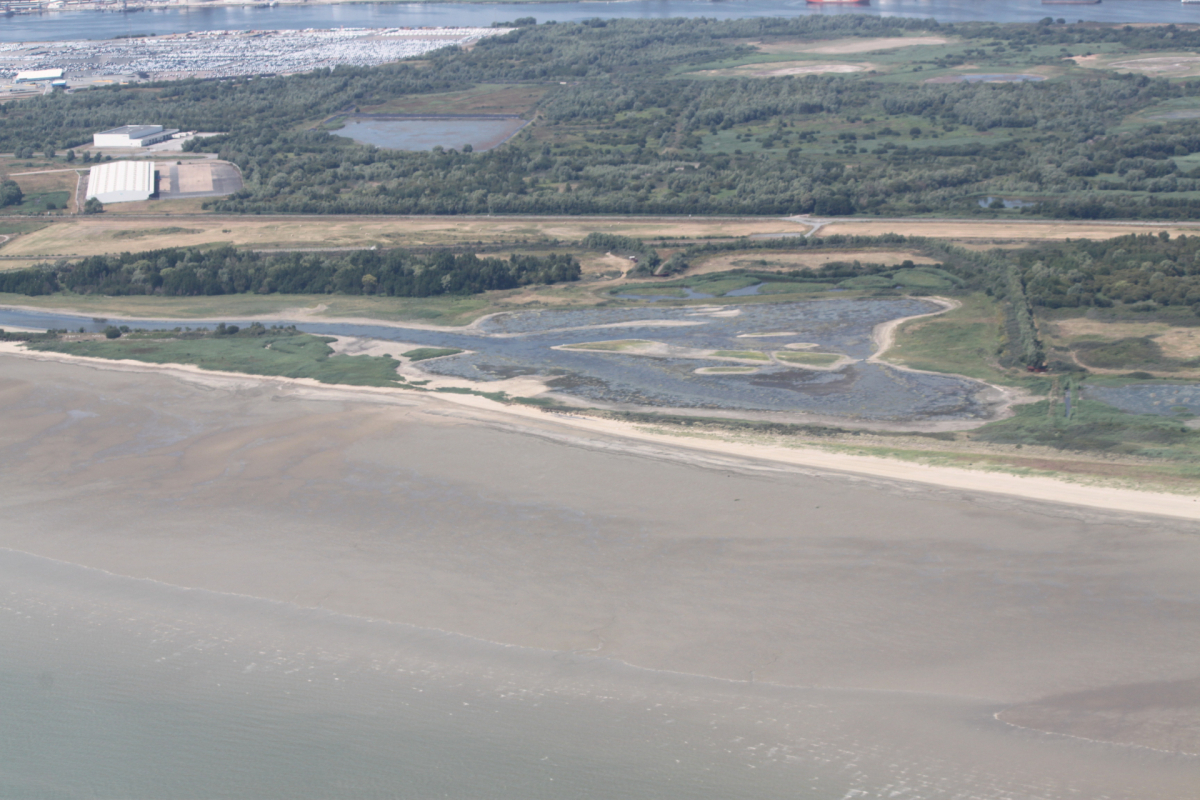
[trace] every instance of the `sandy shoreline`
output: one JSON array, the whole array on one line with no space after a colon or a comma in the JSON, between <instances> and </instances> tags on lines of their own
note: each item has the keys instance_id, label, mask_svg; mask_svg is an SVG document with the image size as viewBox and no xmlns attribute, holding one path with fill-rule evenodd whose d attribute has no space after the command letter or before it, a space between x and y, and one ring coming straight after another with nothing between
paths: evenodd
<instances>
[{"instance_id":1,"label":"sandy shoreline","mask_svg":"<svg viewBox=\"0 0 1200 800\"><path fill-rule=\"evenodd\" d=\"M230 314L218 319L197 318L180 320L187 323L201 324L225 321L274 323L298 321L375 326L391 328L453 332L476 331L490 318L512 312L503 311L481 316L465 326L449 326L415 322L396 322L371 318L317 316L326 308L323 304L312 307L299 307L266 314L250 314L246 315ZM106 312L90 314L76 308L0 305L0 310L19 312L68 315L86 319L103 318L108 321L120 322L159 321L174 318L164 317L131 316Z\"/></svg>"},{"instance_id":2,"label":"sandy shoreline","mask_svg":"<svg viewBox=\"0 0 1200 800\"><path fill-rule=\"evenodd\" d=\"M717 679L731 700L779 687L826 692L816 715L801 695L786 719L788 741L833 741L846 753L875 753L894 766L915 750L941 763L920 773L950 780L909 794L932 798L950 788L980 798L1102 796L1131 800L1175 800L1195 783L1197 742L1192 695L1200 637L1196 500L908 464L794 447L682 436L617 421L496 404L482 397L355 387L20 351L8 343L0 353L1 548L112 574L101 583L140 578L184 589L180 606L153 606L167 657L185 646L172 631L193 629L195 611L226 606L214 593L282 604L308 617L332 613L417 627L432 644L449 645L438 630L506 646L540 649L545 670L507 682L506 690L562 684L565 669L590 680L626 664L646 671L628 685L646 707L663 700L654 688L688 675ZM1011 785L1020 774L1045 791L1002 792L978 774L982 764ZM1150 765L1128 749L1094 741L1172 751ZM31 576L14 561L6 600ZM328 640L315 634L291 650L317 653ZM70 599L83 589L67 570L59 573ZM61 637L71 614L62 613L46 629ZM264 666L257 632L246 660ZM89 620L94 598L83 593L77 605ZM363 642L368 657L377 658L382 641ZM794 792L755 797L827 797ZM706 688L687 701L704 708ZM830 740L825 720L846 735ZM1064 736L1026 733L1008 723ZM1164 717L1163 697L1177 710Z\"/></svg>"},{"instance_id":3,"label":"sandy shoreline","mask_svg":"<svg viewBox=\"0 0 1200 800\"><path fill-rule=\"evenodd\" d=\"M831 452L808 446L789 447L694 437L657 431L650 426L556 411L552 412L498 403L479 396L418 393L403 389L328 385L313 380L271 377L205 370L191 365L157 365L131 360L110 360L25 350L19 343L0 343L0 354L36 360L85 365L95 369L168 374L209 385L252 384L278 384L295 386L314 396L342 397L359 395L374 400L403 397L405 403L468 409L493 418L497 415L515 424L552 422L574 431L601 434L632 442L651 444L672 451L679 460L705 459L714 456L867 476L884 480L917 483L947 489L991 494L1119 512L1200 520L1200 496L1086 485L1039 476L1024 476L920 464L884 458ZM534 388L526 386L497 388Z\"/></svg>"}]
</instances>

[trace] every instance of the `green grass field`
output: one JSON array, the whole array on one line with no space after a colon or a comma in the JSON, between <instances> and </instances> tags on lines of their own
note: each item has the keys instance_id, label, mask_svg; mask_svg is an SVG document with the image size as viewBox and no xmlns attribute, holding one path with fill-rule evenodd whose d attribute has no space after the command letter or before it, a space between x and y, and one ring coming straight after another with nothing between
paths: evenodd
<instances>
[{"instance_id":1,"label":"green grass field","mask_svg":"<svg viewBox=\"0 0 1200 800\"><path fill-rule=\"evenodd\" d=\"M266 315L294 315L294 319L318 319L322 317L365 318L394 322L417 321L453 326L464 325L485 314L501 309L493 305L499 293L467 296L449 295L426 298L394 298L359 295L270 295L244 294L195 297L127 296L113 297L62 293L45 296L31 296L0 293L0 305L40 308L69 308L79 313L96 316L183 319L233 319Z\"/></svg>"},{"instance_id":2,"label":"green grass field","mask_svg":"<svg viewBox=\"0 0 1200 800\"><path fill-rule=\"evenodd\" d=\"M1071 419L1065 419L1062 404L1046 400L1016 407L1014 417L989 424L971 434L970 439L980 442L1046 446L1069 451L1094 451L1194 463L1192 471L1195 477L1200 478L1200 430L1184 426L1180 420L1163 416L1130 414L1093 400L1077 399L1073 406Z\"/></svg>"},{"instance_id":3,"label":"green grass field","mask_svg":"<svg viewBox=\"0 0 1200 800\"><path fill-rule=\"evenodd\" d=\"M414 362L455 355L464 352L460 349L450 348L423 347L408 351L401 354L404 357Z\"/></svg>"},{"instance_id":4,"label":"green grass field","mask_svg":"<svg viewBox=\"0 0 1200 800\"><path fill-rule=\"evenodd\" d=\"M31 220L16 219L12 217L0 217L0 235L10 235L30 233L44 228L49 223Z\"/></svg>"},{"instance_id":5,"label":"green grass field","mask_svg":"<svg viewBox=\"0 0 1200 800\"><path fill-rule=\"evenodd\" d=\"M768 361L770 357L760 351L738 350L718 350L713 353L713 357L763 361Z\"/></svg>"},{"instance_id":6,"label":"green grass field","mask_svg":"<svg viewBox=\"0 0 1200 800\"><path fill-rule=\"evenodd\" d=\"M961 306L934 317L913 320L901 326L896 335L895 343L884 355L885 360L917 369L962 375L997 384L1025 386L1045 391L1046 379L1025 376L1001 367L995 358L1001 345L1002 310L998 303L982 293L975 293L960 298Z\"/></svg>"},{"instance_id":7,"label":"green grass field","mask_svg":"<svg viewBox=\"0 0 1200 800\"><path fill-rule=\"evenodd\" d=\"M70 203L71 193L66 191L52 191L54 192L26 193L23 200L19 205L5 207L2 212L7 215L25 215L67 210Z\"/></svg>"},{"instance_id":8,"label":"green grass field","mask_svg":"<svg viewBox=\"0 0 1200 800\"><path fill-rule=\"evenodd\" d=\"M201 338L162 338L161 334L133 334L115 340L42 342L29 345L32 349L107 359L130 359L157 364L190 364L209 370L294 378L310 378L324 383L366 386L402 386L403 380L396 372L399 361L385 357L335 355L327 343L333 339L305 334L269 332L260 336L205 336Z\"/></svg>"},{"instance_id":9,"label":"green grass field","mask_svg":"<svg viewBox=\"0 0 1200 800\"><path fill-rule=\"evenodd\" d=\"M843 357L839 354L833 353L807 352L780 351L775 353L775 357L780 361L793 364L815 366L828 366L833 364Z\"/></svg>"},{"instance_id":10,"label":"green grass field","mask_svg":"<svg viewBox=\"0 0 1200 800\"><path fill-rule=\"evenodd\" d=\"M614 340L610 341L604 341L566 345L563 349L614 352L618 352L631 350L652 344L654 343L647 340Z\"/></svg>"}]
</instances>

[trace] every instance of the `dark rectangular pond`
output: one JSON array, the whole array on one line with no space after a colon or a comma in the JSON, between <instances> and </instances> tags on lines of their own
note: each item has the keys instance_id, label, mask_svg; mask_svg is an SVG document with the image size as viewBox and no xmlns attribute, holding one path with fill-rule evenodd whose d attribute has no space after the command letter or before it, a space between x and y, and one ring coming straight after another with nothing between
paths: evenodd
<instances>
[{"instance_id":1,"label":"dark rectangular pond","mask_svg":"<svg viewBox=\"0 0 1200 800\"><path fill-rule=\"evenodd\" d=\"M515 116L446 117L351 117L337 134L363 144L375 145L380 148L415 151L428 151L438 147L460 150L468 143L476 151L488 150L500 145L526 125L527 121Z\"/></svg>"}]
</instances>

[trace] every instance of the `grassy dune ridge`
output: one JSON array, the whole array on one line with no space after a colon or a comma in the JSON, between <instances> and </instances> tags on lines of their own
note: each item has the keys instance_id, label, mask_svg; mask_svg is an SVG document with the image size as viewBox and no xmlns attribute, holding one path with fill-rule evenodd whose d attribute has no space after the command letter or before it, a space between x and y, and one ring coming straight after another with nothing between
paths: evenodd
<instances>
[{"instance_id":1,"label":"grassy dune ridge","mask_svg":"<svg viewBox=\"0 0 1200 800\"><path fill-rule=\"evenodd\" d=\"M135 333L113 340L98 339L41 342L28 345L34 350L116 360L128 359L157 364L188 364L210 370L292 378L309 378L323 383L368 386L402 386L405 380L397 374L398 360L391 357L335 354L328 344L333 338L299 333L293 330L272 330L260 334L238 335Z\"/></svg>"}]
</instances>

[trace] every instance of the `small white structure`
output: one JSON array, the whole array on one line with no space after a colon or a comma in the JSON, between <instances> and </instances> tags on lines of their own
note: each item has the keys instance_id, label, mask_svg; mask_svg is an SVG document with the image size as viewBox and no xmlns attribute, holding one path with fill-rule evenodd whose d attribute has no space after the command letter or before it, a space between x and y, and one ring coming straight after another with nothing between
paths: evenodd
<instances>
[{"instance_id":1,"label":"small white structure","mask_svg":"<svg viewBox=\"0 0 1200 800\"><path fill-rule=\"evenodd\" d=\"M179 129L165 129L160 125L128 125L97 133L93 135L94 146L98 148L112 147L117 148L138 148L147 146L171 139L177 133Z\"/></svg>"},{"instance_id":2,"label":"small white structure","mask_svg":"<svg viewBox=\"0 0 1200 800\"><path fill-rule=\"evenodd\" d=\"M59 80L63 79L63 69L53 69L33 71L19 71L16 76L14 83L37 82Z\"/></svg>"},{"instance_id":3,"label":"small white structure","mask_svg":"<svg viewBox=\"0 0 1200 800\"><path fill-rule=\"evenodd\" d=\"M154 192L154 163L149 161L116 161L96 166L90 169L86 199L97 198L102 204L148 200Z\"/></svg>"}]
</instances>

